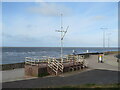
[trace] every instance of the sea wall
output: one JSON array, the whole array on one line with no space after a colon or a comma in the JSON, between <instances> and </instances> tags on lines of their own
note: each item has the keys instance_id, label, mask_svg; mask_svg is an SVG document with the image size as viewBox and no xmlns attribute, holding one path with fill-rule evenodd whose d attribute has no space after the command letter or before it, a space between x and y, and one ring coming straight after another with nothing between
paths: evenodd
<instances>
[{"instance_id":1,"label":"sea wall","mask_svg":"<svg viewBox=\"0 0 120 90\"><path fill-rule=\"evenodd\" d=\"M18 63L10 64L6 64L0 65L0 69L1 68L0 70L9 70L20 68L24 68L25 67L25 63L24 62L22 63ZM89 56L89 54L84 54L86 55L82 55L84 59L85 58L88 58Z\"/></svg>"},{"instance_id":2,"label":"sea wall","mask_svg":"<svg viewBox=\"0 0 120 90\"><path fill-rule=\"evenodd\" d=\"M25 63L15 63L13 64L6 64L0 65L2 71L3 70L10 70L20 68L24 68Z\"/></svg>"}]
</instances>

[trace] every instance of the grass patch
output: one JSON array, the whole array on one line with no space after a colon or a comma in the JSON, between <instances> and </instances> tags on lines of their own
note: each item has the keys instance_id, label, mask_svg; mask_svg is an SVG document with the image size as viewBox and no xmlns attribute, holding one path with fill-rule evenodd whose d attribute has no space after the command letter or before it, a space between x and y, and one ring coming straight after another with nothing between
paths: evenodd
<instances>
[{"instance_id":1,"label":"grass patch","mask_svg":"<svg viewBox=\"0 0 120 90\"><path fill-rule=\"evenodd\" d=\"M81 85L75 85L67 86L53 87L54 88L120 88L120 84L103 84L105 85L101 84L85 84Z\"/></svg>"},{"instance_id":2,"label":"grass patch","mask_svg":"<svg viewBox=\"0 0 120 90\"><path fill-rule=\"evenodd\" d=\"M53 87L39 88L16 88L18 89L15 88L10 88L12 89L5 88L1 90L90 90L88 89L93 90L119 90L120 86L120 82L119 84L103 84L105 85L101 84L90 84L76 85L65 86Z\"/></svg>"}]
</instances>

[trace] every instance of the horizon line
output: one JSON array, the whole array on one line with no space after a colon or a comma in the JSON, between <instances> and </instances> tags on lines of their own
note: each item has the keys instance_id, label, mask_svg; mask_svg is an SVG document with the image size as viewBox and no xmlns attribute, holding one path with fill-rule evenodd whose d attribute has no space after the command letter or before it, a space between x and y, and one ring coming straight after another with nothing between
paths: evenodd
<instances>
[{"instance_id":1,"label":"horizon line","mask_svg":"<svg viewBox=\"0 0 120 90\"><path fill-rule=\"evenodd\" d=\"M64 48L119 48L117 47L96 47L98 46L94 47L78 47L74 46L76 47L63 47ZM28 46L2 46L4 47L0 47L1 48L12 47L10 48L14 47L19 48L23 47L28 48L32 48L33 47ZM34 45L33 48L61 48L61 47L36 47Z\"/></svg>"}]
</instances>

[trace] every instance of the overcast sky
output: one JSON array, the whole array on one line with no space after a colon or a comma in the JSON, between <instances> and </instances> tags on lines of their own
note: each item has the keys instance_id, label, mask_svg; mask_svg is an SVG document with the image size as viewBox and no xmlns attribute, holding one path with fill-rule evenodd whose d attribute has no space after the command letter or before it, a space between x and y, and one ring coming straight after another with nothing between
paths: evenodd
<instances>
[{"instance_id":1,"label":"overcast sky","mask_svg":"<svg viewBox=\"0 0 120 90\"><path fill-rule=\"evenodd\" d=\"M71 2L57 2L55 3L51 2L47 3L43 2L13 2L7 2L9 3L4 2L3 4L2 2L2 16L3 36L3 46L28 47L59 47L60 45L60 33L54 31L60 29L60 13L64 14L63 15L63 23L64 31L68 25L69 27L68 31L64 39L64 46L67 47L102 47L103 43L103 30L99 28L107 28L106 31L106 46L108 46L108 33L111 33L110 38L110 46L114 47L118 46L118 3L116 2L87 2L75 2L77 3Z\"/></svg>"}]
</instances>

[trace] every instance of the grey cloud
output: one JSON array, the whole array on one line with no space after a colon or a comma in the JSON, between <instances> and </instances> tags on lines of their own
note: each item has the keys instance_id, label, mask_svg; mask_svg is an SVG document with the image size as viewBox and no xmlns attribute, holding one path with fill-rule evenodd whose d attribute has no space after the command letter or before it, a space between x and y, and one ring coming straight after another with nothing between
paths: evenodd
<instances>
[{"instance_id":1,"label":"grey cloud","mask_svg":"<svg viewBox=\"0 0 120 90\"><path fill-rule=\"evenodd\" d=\"M55 37L47 36L48 37L42 36L38 38L29 37L20 35L21 36L13 36L9 38L7 37L3 39L3 45L6 46L49 46L47 47L54 46L59 46L59 41L54 38Z\"/></svg>"},{"instance_id":2,"label":"grey cloud","mask_svg":"<svg viewBox=\"0 0 120 90\"><path fill-rule=\"evenodd\" d=\"M10 38L14 37L12 35L4 33L2 33L2 37Z\"/></svg>"},{"instance_id":3,"label":"grey cloud","mask_svg":"<svg viewBox=\"0 0 120 90\"><path fill-rule=\"evenodd\" d=\"M10 40L17 41L30 42L34 42L32 41L36 42L34 41L40 41L38 39L31 37L30 37L26 35L13 35L7 34L3 34L3 40Z\"/></svg>"},{"instance_id":4,"label":"grey cloud","mask_svg":"<svg viewBox=\"0 0 120 90\"><path fill-rule=\"evenodd\" d=\"M71 12L70 8L68 8L63 5L56 4L54 3L55 4L51 3L40 3L39 6L28 8L28 11L36 14L39 14L47 16L59 16L61 12L62 13L65 15L63 16L67 16L71 14Z\"/></svg>"},{"instance_id":5,"label":"grey cloud","mask_svg":"<svg viewBox=\"0 0 120 90\"><path fill-rule=\"evenodd\" d=\"M3 41L6 42L12 42L10 41L15 42L23 43L27 43L31 42L31 44L36 43L46 44L50 44L51 43L52 44L56 42L59 38L58 38L54 36L39 36L39 38L35 37L28 36L27 34L25 35L16 35L4 34L3 37Z\"/></svg>"}]
</instances>

